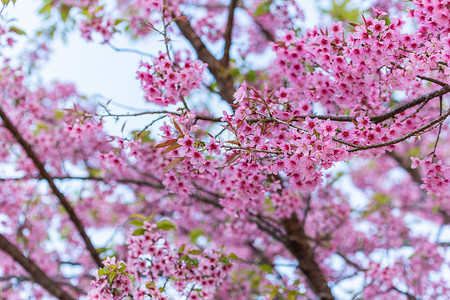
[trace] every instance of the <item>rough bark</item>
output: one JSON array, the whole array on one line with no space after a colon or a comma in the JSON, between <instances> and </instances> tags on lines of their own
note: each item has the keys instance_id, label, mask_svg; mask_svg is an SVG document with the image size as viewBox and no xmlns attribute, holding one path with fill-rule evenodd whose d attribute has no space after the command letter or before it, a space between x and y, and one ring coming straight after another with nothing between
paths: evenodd
<instances>
[{"instance_id":1,"label":"rough bark","mask_svg":"<svg viewBox=\"0 0 450 300\"><path fill-rule=\"evenodd\" d=\"M184 36L189 42L195 50L199 59L208 65L209 70L216 80L217 84L219 88L219 93L230 105L233 104L234 99L233 95L234 95L235 90L232 77L229 71L223 67L220 61L215 58L207 48L190 24L186 16L178 17L174 16L176 24Z\"/></svg>"},{"instance_id":2,"label":"rough bark","mask_svg":"<svg viewBox=\"0 0 450 300\"><path fill-rule=\"evenodd\" d=\"M294 213L290 218L283 219L281 222L286 232L285 245L297 260L299 264L298 267L303 273L307 279L310 287L317 297L321 300L333 300L334 298L328 285L328 283L323 273L315 259L314 253L304 229L304 228Z\"/></svg>"}]
</instances>

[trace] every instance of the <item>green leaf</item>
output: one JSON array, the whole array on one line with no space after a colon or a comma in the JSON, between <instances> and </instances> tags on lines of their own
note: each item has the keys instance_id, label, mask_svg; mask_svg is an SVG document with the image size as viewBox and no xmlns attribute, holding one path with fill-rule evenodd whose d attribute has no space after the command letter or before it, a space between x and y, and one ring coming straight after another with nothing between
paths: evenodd
<instances>
[{"instance_id":1,"label":"green leaf","mask_svg":"<svg viewBox=\"0 0 450 300\"><path fill-rule=\"evenodd\" d=\"M147 218L146 216L139 214L131 214L129 218L133 219L137 219L146 220Z\"/></svg>"},{"instance_id":2,"label":"green leaf","mask_svg":"<svg viewBox=\"0 0 450 300\"><path fill-rule=\"evenodd\" d=\"M340 20L343 20L353 22L359 22L360 12L358 8L352 9L348 9L347 6L349 4L350 0L346 0L340 1L332 0L332 8L329 10L322 10L325 12L330 14L332 18Z\"/></svg>"},{"instance_id":3,"label":"green leaf","mask_svg":"<svg viewBox=\"0 0 450 300\"><path fill-rule=\"evenodd\" d=\"M254 16L257 17L262 16L264 14L269 12L270 10L270 6L272 3L272 1L266 1L264 2L256 8L255 13L254 11Z\"/></svg>"},{"instance_id":4,"label":"green leaf","mask_svg":"<svg viewBox=\"0 0 450 300\"><path fill-rule=\"evenodd\" d=\"M189 233L189 235L190 241L194 244L195 244L198 238L202 235L203 235L204 231L201 229L195 229L193 230Z\"/></svg>"},{"instance_id":5,"label":"green leaf","mask_svg":"<svg viewBox=\"0 0 450 300\"><path fill-rule=\"evenodd\" d=\"M102 268L103 269L99 269L98 272L98 277L100 277L106 274L106 270Z\"/></svg>"},{"instance_id":6,"label":"green leaf","mask_svg":"<svg viewBox=\"0 0 450 300\"><path fill-rule=\"evenodd\" d=\"M146 130L144 131L134 130L136 131L132 131L132 133L134 137L135 140L141 140L142 143L148 143L153 142L153 139L150 137L151 131Z\"/></svg>"},{"instance_id":7,"label":"green leaf","mask_svg":"<svg viewBox=\"0 0 450 300\"><path fill-rule=\"evenodd\" d=\"M268 264L261 264L260 267L261 270L265 272L271 272L272 270L272 266Z\"/></svg>"},{"instance_id":8,"label":"green leaf","mask_svg":"<svg viewBox=\"0 0 450 300\"><path fill-rule=\"evenodd\" d=\"M189 254L196 255L201 255L203 252L201 250L195 249L193 250L188 251Z\"/></svg>"},{"instance_id":9,"label":"green leaf","mask_svg":"<svg viewBox=\"0 0 450 300\"><path fill-rule=\"evenodd\" d=\"M238 77L236 76L240 75L240 71L239 68L234 68L230 70L230 71L232 77Z\"/></svg>"},{"instance_id":10,"label":"green leaf","mask_svg":"<svg viewBox=\"0 0 450 300\"><path fill-rule=\"evenodd\" d=\"M37 124L35 133L39 133L41 130L45 130L44 131L49 129L48 125L44 123L41 122L37 123Z\"/></svg>"},{"instance_id":11,"label":"green leaf","mask_svg":"<svg viewBox=\"0 0 450 300\"><path fill-rule=\"evenodd\" d=\"M190 260L190 257L186 254L184 255L181 257L180 256L180 261L185 261Z\"/></svg>"},{"instance_id":12,"label":"green leaf","mask_svg":"<svg viewBox=\"0 0 450 300\"><path fill-rule=\"evenodd\" d=\"M232 253L229 255L229 258L235 260L244 261L243 259L238 257L236 254Z\"/></svg>"},{"instance_id":13,"label":"green leaf","mask_svg":"<svg viewBox=\"0 0 450 300\"><path fill-rule=\"evenodd\" d=\"M439 212L440 208L440 206L436 206L438 205L434 206L432 209L432 212L435 214Z\"/></svg>"},{"instance_id":14,"label":"green leaf","mask_svg":"<svg viewBox=\"0 0 450 300\"><path fill-rule=\"evenodd\" d=\"M406 157L412 157L410 156L416 157L420 157L421 153L420 149L417 147L413 147L415 148L410 149L407 153Z\"/></svg>"},{"instance_id":15,"label":"green leaf","mask_svg":"<svg viewBox=\"0 0 450 300\"><path fill-rule=\"evenodd\" d=\"M157 227L157 229L167 231L171 230L175 230L176 228L176 226L171 222L167 220L163 220L161 221L156 223Z\"/></svg>"},{"instance_id":16,"label":"green leaf","mask_svg":"<svg viewBox=\"0 0 450 300\"><path fill-rule=\"evenodd\" d=\"M219 261L228 266L229 264L230 266L229 257L223 256L222 256L220 258L219 256Z\"/></svg>"},{"instance_id":17,"label":"green leaf","mask_svg":"<svg viewBox=\"0 0 450 300\"><path fill-rule=\"evenodd\" d=\"M141 220L133 220L129 222L131 223L131 224L135 226L138 226L139 227L144 225L144 222Z\"/></svg>"},{"instance_id":18,"label":"green leaf","mask_svg":"<svg viewBox=\"0 0 450 300\"><path fill-rule=\"evenodd\" d=\"M367 210L363 212L362 216L363 218L379 210L384 206L387 206L391 204L391 197L392 196L377 192L372 198Z\"/></svg>"},{"instance_id":19,"label":"green leaf","mask_svg":"<svg viewBox=\"0 0 450 300\"><path fill-rule=\"evenodd\" d=\"M11 26L9 29L9 31L14 32L17 34L22 35L26 35L26 33L22 30L14 26Z\"/></svg>"},{"instance_id":20,"label":"green leaf","mask_svg":"<svg viewBox=\"0 0 450 300\"><path fill-rule=\"evenodd\" d=\"M143 228L140 228L136 229L133 233L134 236L139 236L144 234L147 230Z\"/></svg>"},{"instance_id":21,"label":"green leaf","mask_svg":"<svg viewBox=\"0 0 450 300\"><path fill-rule=\"evenodd\" d=\"M198 267L199 262L198 261L197 259L191 259L187 260L187 265L189 266L194 265L192 266Z\"/></svg>"},{"instance_id":22,"label":"green leaf","mask_svg":"<svg viewBox=\"0 0 450 300\"><path fill-rule=\"evenodd\" d=\"M306 296L306 294L302 293L299 292L295 290L292 290L287 293L287 300L294 300L298 298L297 296Z\"/></svg>"},{"instance_id":23,"label":"green leaf","mask_svg":"<svg viewBox=\"0 0 450 300\"><path fill-rule=\"evenodd\" d=\"M185 249L186 245L187 244L182 244L178 250L178 252L182 253Z\"/></svg>"},{"instance_id":24,"label":"green leaf","mask_svg":"<svg viewBox=\"0 0 450 300\"><path fill-rule=\"evenodd\" d=\"M3 5L5 6L9 4L10 0L2 0Z\"/></svg>"},{"instance_id":25,"label":"green leaf","mask_svg":"<svg viewBox=\"0 0 450 300\"><path fill-rule=\"evenodd\" d=\"M116 25L116 26L123 22L125 20L121 19L117 19L114 21L114 25Z\"/></svg>"},{"instance_id":26,"label":"green leaf","mask_svg":"<svg viewBox=\"0 0 450 300\"><path fill-rule=\"evenodd\" d=\"M55 110L54 118L57 119L62 119L64 117L64 113L62 111L58 110L56 112Z\"/></svg>"},{"instance_id":27,"label":"green leaf","mask_svg":"<svg viewBox=\"0 0 450 300\"><path fill-rule=\"evenodd\" d=\"M251 70L251 71L247 73L248 80L251 82L255 82L256 78L256 72L253 70Z\"/></svg>"},{"instance_id":28,"label":"green leaf","mask_svg":"<svg viewBox=\"0 0 450 300\"><path fill-rule=\"evenodd\" d=\"M133 282L135 282L135 276L131 274L128 273L124 274Z\"/></svg>"},{"instance_id":29,"label":"green leaf","mask_svg":"<svg viewBox=\"0 0 450 300\"><path fill-rule=\"evenodd\" d=\"M69 15L70 9L73 8L65 4L61 4L61 6L59 10L60 12L61 18L65 23Z\"/></svg>"},{"instance_id":30,"label":"green leaf","mask_svg":"<svg viewBox=\"0 0 450 300\"><path fill-rule=\"evenodd\" d=\"M109 248L103 247L99 247L101 248L96 248L96 251L100 254L109 250Z\"/></svg>"},{"instance_id":31,"label":"green leaf","mask_svg":"<svg viewBox=\"0 0 450 300\"><path fill-rule=\"evenodd\" d=\"M112 271L110 274L109 281L111 284L114 279L117 273L116 271Z\"/></svg>"}]
</instances>

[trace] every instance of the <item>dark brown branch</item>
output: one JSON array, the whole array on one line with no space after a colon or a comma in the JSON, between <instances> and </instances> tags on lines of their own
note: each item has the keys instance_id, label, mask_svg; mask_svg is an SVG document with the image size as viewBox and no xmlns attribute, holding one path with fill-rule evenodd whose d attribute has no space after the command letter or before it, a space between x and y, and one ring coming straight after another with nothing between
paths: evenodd
<instances>
[{"instance_id":1,"label":"dark brown branch","mask_svg":"<svg viewBox=\"0 0 450 300\"><path fill-rule=\"evenodd\" d=\"M447 87L448 85L448 84L439 80L432 78L424 76L418 75L416 77L430 82L434 83L443 87Z\"/></svg>"},{"instance_id":2,"label":"dark brown branch","mask_svg":"<svg viewBox=\"0 0 450 300\"><path fill-rule=\"evenodd\" d=\"M395 152L388 152L387 155L388 155L396 161L412 178L415 182L422 184L422 181L420 173L419 168L413 169L411 168L411 164L408 157L404 157Z\"/></svg>"},{"instance_id":3,"label":"dark brown branch","mask_svg":"<svg viewBox=\"0 0 450 300\"><path fill-rule=\"evenodd\" d=\"M255 23L259 28L266 38L268 40L272 42L275 42L275 38L271 32L265 28L264 27L260 22L255 19L257 18L253 18L253 20Z\"/></svg>"},{"instance_id":4,"label":"dark brown branch","mask_svg":"<svg viewBox=\"0 0 450 300\"><path fill-rule=\"evenodd\" d=\"M450 108L445 114L438 118L411 132L403 136L393 140L386 142L363 146L357 145L352 145L356 148L348 150L348 152L353 152L370 149L383 147L399 143L411 137L421 133L424 131L437 124L444 121L450 114Z\"/></svg>"},{"instance_id":5,"label":"dark brown branch","mask_svg":"<svg viewBox=\"0 0 450 300\"><path fill-rule=\"evenodd\" d=\"M335 253L340 257L349 265L353 267L357 270L361 272L365 272L369 270L366 269L361 267L357 264L352 261L347 257L346 258L345 254L339 251Z\"/></svg>"},{"instance_id":6,"label":"dark brown branch","mask_svg":"<svg viewBox=\"0 0 450 300\"><path fill-rule=\"evenodd\" d=\"M297 260L299 263L298 267L303 272L307 279L312 290L320 300L330 300L334 298L328 285L328 283L322 271L316 261L314 253L303 227L294 213L290 218L282 219L282 224L286 232L286 238L285 245Z\"/></svg>"},{"instance_id":7,"label":"dark brown branch","mask_svg":"<svg viewBox=\"0 0 450 300\"><path fill-rule=\"evenodd\" d=\"M446 94L450 92L450 85L447 85L441 89L435 91L425 95L416 98L410 101L400 104L396 106L391 110L381 114L369 117L370 121L376 123L380 123L401 113L408 109L413 107L424 102L427 102L432 99ZM322 115L308 115L306 116L300 116L300 118L310 117L311 118L317 118L323 120L329 119L332 121L349 122L356 121L356 117L350 116L344 116Z\"/></svg>"},{"instance_id":8,"label":"dark brown branch","mask_svg":"<svg viewBox=\"0 0 450 300\"><path fill-rule=\"evenodd\" d=\"M74 299L66 292L60 288L58 284L49 278L35 263L25 256L22 253L15 245L10 242L0 233L0 249L9 255L27 271L35 282L42 286L45 289L52 295L59 299L64 300L72 300Z\"/></svg>"},{"instance_id":9,"label":"dark brown branch","mask_svg":"<svg viewBox=\"0 0 450 300\"><path fill-rule=\"evenodd\" d=\"M70 219L77 229L83 240L91 256L99 268L103 267L103 265L99 255L96 250L87 234L83 225L80 219L79 219L71 205L66 198L60 191L54 182L53 178L50 175L46 170L44 165L38 157L34 151L29 143L25 141L21 134L2 109L0 109L0 117L3 121L4 126L14 137L17 141L22 147L30 159L31 159L43 178L47 181L52 191L59 200L61 204L66 210L69 215Z\"/></svg>"},{"instance_id":10,"label":"dark brown branch","mask_svg":"<svg viewBox=\"0 0 450 300\"><path fill-rule=\"evenodd\" d=\"M224 68L228 68L229 64L230 54L230 50L232 42L232 31L233 27L234 17L235 8L236 8L239 1L240 0L232 0L230 4L229 9L227 24L224 36L225 41L224 52L223 57L221 62L224 67Z\"/></svg>"},{"instance_id":11,"label":"dark brown branch","mask_svg":"<svg viewBox=\"0 0 450 300\"><path fill-rule=\"evenodd\" d=\"M404 292L397 288L398 287L393 286L391 289L396 291L406 296L408 300L418 300L416 299L418 298L413 295L407 292Z\"/></svg>"},{"instance_id":12,"label":"dark brown branch","mask_svg":"<svg viewBox=\"0 0 450 300\"><path fill-rule=\"evenodd\" d=\"M446 94L450 92L450 85L447 85L441 89L435 91L425 95L416 98L410 101L398 105L392 110L387 112L370 118L371 122L379 123L384 121L417 105L423 102L429 101L429 100Z\"/></svg>"},{"instance_id":13,"label":"dark brown branch","mask_svg":"<svg viewBox=\"0 0 450 300\"><path fill-rule=\"evenodd\" d=\"M235 89L233 85L233 80L230 73L225 69L224 69L222 65L211 53L206 47L199 36L194 30L191 25L186 16L182 16L178 17L174 16L175 21L183 35L189 42L195 50L199 59L208 64L208 68L209 70L216 80L220 91L220 95L232 106L234 100L234 96Z\"/></svg>"}]
</instances>

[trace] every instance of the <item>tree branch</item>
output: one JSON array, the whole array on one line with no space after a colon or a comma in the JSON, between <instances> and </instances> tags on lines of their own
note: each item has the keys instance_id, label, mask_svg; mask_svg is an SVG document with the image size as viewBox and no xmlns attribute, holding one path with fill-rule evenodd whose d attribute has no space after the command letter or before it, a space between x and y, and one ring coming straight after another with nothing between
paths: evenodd
<instances>
[{"instance_id":1,"label":"tree branch","mask_svg":"<svg viewBox=\"0 0 450 300\"><path fill-rule=\"evenodd\" d=\"M423 102L429 101L429 100L446 94L450 92L450 85L443 86L443 88L422 96L416 98L408 102L398 105L392 110L387 112L370 118L371 122L379 123L384 121L419 104Z\"/></svg>"},{"instance_id":2,"label":"tree branch","mask_svg":"<svg viewBox=\"0 0 450 300\"><path fill-rule=\"evenodd\" d=\"M247 220L256 225L260 230L265 232L271 236L276 240L284 244L299 263L298 268L304 273L314 292L321 300L330 300L334 299L329 288L325 277L323 273L315 260L313 251L303 227L300 223L295 215L288 219L283 219L281 222L287 234L280 233L282 232L272 224L263 216L249 212ZM203 203L211 205L219 209L224 209L219 200L219 195L214 193L209 192L198 186L199 191L210 194L213 198L205 196L200 193L191 193L189 196ZM143 185L161 189L165 187L161 184L156 184L138 180L130 179L113 179L117 182ZM91 180L107 182L104 178L98 177L70 177L59 177L59 179Z\"/></svg>"},{"instance_id":3,"label":"tree branch","mask_svg":"<svg viewBox=\"0 0 450 300\"><path fill-rule=\"evenodd\" d=\"M355 147L355 149L348 150L348 152L353 152L370 149L383 147L399 143L411 137L421 133L425 130L433 126L438 123L443 122L450 114L450 108L445 114L438 118L411 132L403 136L393 140L386 142L363 146L357 145L351 145Z\"/></svg>"},{"instance_id":4,"label":"tree branch","mask_svg":"<svg viewBox=\"0 0 450 300\"><path fill-rule=\"evenodd\" d=\"M395 116L419 104L425 103L432 99L446 94L450 92L450 86L448 85L443 88L422 96L416 98L412 100L398 105L391 110L381 114L369 117L372 122L379 123ZM290 121L301 121L308 117L312 119L316 118L322 120L330 119L331 121L344 122L351 122L356 121L356 117L343 115L344 116L326 115L312 115L303 115L295 117ZM147 111L129 114L117 114L97 115L100 117L131 117L158 114L163 114L182 115L182 113L170 111L163 110L159 111ZM269 123L274 122L279 122L279 120L268 117L263 117L259 118L251 118L245 119L249 124L259 122ZM221 117L217 117L205 115L196 115L196 120L201 120L215 122L223 122Z\"/></svg>"},{"instance_id":5,"label":"tree branch","mask_svg":"<svg viewBox=\"0 0 450 300\"><path fill-rule=\"evenodd\" d=\"M52 191L59 200L61 204L66 210L69 215L70 219L77 229L83 240L91 256L99 268L103 267L103 265L99 255L85 231L84 227L81 221L76 214L74 210L69 202L66 198L60 191L54 182L53 178L50 175L46 170L44 165L33 150L30 144L26 142L15 126L10 120L3 110L0 107L0 117L3 121L3 125L14 137L17 141L22 147L30 159L31 159L43 178L47 181Z\"/></svg>"},{"instance_id":6,"label":"tree branch","mask_svg":"<svg viewBox=\"0 0 450 300\"><path fill-rule=\"evenodd\" d=\"M421 184L422 181L420 173L419 168L413 169L411 168L411 164L409 161L409 157L404 157L395 152L388 152L387 155L388 155L396 161L406 172L410 174L410 175L414 181Z\"/></svg>"},{"instance_id":7,"label":"tree branch","mask_svg":"<svg viewBox=\"0 0 450 300\"><path fill-rule=\"evenodd\" d=\"M233 27L234 17L235 8L236 8L239 1L240 0L232 0L229 6L229 11L228 16L227 25L224 36L225 41L224 52L223 57L221 61L225 69L229 66L230 50L232 42L232 31Z\"/></svg>"},{"instance_id":8,"label":"tree branch","mask_svg":"<svg viewBox=\"0 0 450 300\"><path fill-rule=\"evenodd\" d=\"M366 272L369 270L361 267L357 264L352 261L347 257L346 258L345 254L340 251L337 251L336 254L340 257L349 265L353 267L358 271L362 272Z\"/></svg>"},{"instance_id":9,"label":"tree branch","mask_svg":"<svg viewBox=\"0 0 450 300\"><path fill-rule=\"evenodd\" d=\"M421 79L434 83L443 87L449 86L448 85L448 84L439 80L432 78L424 76L419 75L415 76L420 79Z\"/></svg>"},{"instance_id":10,"label":"tree branch","mask_svg":"<svg viewBox=\"0 0 450 300\"><path fill-rule=\"evenodd\" d=\"M39 284L51 294L57 298L63 300L74 300L71 296L59 287L57 283L52 280L31 260L23 255L21 251L14 245L5 238L4 235L0 234L0 249L6 253L10 256L26 270L31 276L34 282Z\"/></svg>"},{"instance_id":11,"label":"tree branch","mask_svg":"<svg viewBox=\"0 0 450 300\"><path fill-rule=\"evenodd\" d=\"M299 221L296 214L292 214L290 218L282 219L281 222L286 232L286 238L285 245L297 260L299 263L298 268L303 272L307 279L312 290L320 300L330 300L334 299L325 277L322 271L316 261L314 253L304 230L304 228Z\"/></svg>"},{"instance_id":12,"label":"tree branch","mask_svg":"<svg viewBox=\"0 0 450 300\"><path fill-rule=\"evenodd\" d=\"M208 68L209 70L216 80L220 91L219 94L231 105L233 105L235 88L234 89L233 81L231 75L211 53L206 47L199 36L194 30L191 25L186 16L181 16L179 17L173 16L177 25L185 38L186 38L195 50L199 59L208 64Z\"/></svg>"}]
</instances>

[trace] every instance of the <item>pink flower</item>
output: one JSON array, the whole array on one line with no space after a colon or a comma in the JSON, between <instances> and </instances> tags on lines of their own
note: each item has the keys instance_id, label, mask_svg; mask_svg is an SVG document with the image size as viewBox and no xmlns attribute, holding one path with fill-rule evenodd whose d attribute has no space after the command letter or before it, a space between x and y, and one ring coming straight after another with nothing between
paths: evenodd
<instances>
[{"instance_id":1,"label":"pink flower","mask_svg":"<svg viewBox=\"0 0 450 300\"><path fill-rule=\"evenodd\" d=\"M183 146L178 149L181 155L188 154L197 150L194 147L194 142L195 142L190 136L186 135L182 138L178 139L178 144L182 145L180 146Z\"/></svg>"},{"instance_id":2,"label":"pink flower","mask_svg":"<svg viewBox=\"0 0 450 300\"><path fill-rule=\"evenodd\" d=\"M374 7L372 7L372 10L376 13L377 17L376 15L377 19L381 14L381 16L386 15L388 14L384 11L378 8Z\"/></svg>"},{"instance_id":3,"label":"pink flower","mask_svg":"<svg viewBox=\"0 0 450 300\"><path fill-rule=\"evenodd\" d=\"M372 31L372 32L375 37L379 36L381 32L385 31L388 27L385 25L385 21L383 20L374 19L373 22L374 23L367 28Z\"/></svg>"},{"instance_id":4,"label":"pink flower","mask_svg":"<svg viewBox=\"0 0 450 300\"><path fill-rule=\"evenodd\" d=\"M213 153L217 155L219 155L221 154L221 150L220 148L224 145L222 142L220 143L217 142L215 138L211 138L209 142L206 146L206 148L208 151L209 155L213 155L211 154Z\"/></svg>"},{"instance_id":5,"label":"pink flower","mask_svg":"<svg viewBox=\"0 0 450 300\"><path fill-rule=\"evenodd\" d=\"M419 165L420 167L420 161L421 163L420 159L419 159L415 157L410 157L410 158L412 162L411 167L412 169L416 169Z\"/></svg>"},{"instance_id":6,"label":"pink flower","mask_svg":"<svg viewBox=\"0 0 450 300\"><path fill-rule=\"evenodd\" d=\"M331 123L330 119L325 120L327 121L321 123L320 126L322 130L322 135L326 137L328 136L332 137L336 135L336 130L335 132L336 127Z\"/></svg>"}]
</instances>

